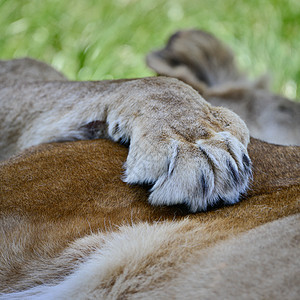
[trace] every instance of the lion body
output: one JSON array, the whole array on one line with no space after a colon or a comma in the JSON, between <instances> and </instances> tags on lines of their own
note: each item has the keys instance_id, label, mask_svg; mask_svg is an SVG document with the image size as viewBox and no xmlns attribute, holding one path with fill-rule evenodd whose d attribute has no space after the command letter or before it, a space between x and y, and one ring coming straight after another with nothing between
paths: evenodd
<instances>
[{"instance_id":1,"label":"lion body","mask_svg":"<svg viewBox=\"0 0 300 300\"><path fill-rule=\"evenodd\" d=\"M299 147L275 146L253 139L249 145L249 153L253 163L254 177L251 187L243 201L233 206L216 208L208 212L190 214L185 205L153 206L148 203L150 188L123 183L121 177L128 152L127 148L107 140L92 140L46 144L30 148L0 163L0 220L1 224L0 247L0 298L7 299L67 299L71 298L84 299L100 298L111 299L156 299L189 297L209 299L218 297L227 298L252 298L297 299L299 292L298 260L299 252L299 202L300 188ZM38 103L28 97L29 109L40 114L52 109L47 100L56 98L49 90L62 86L59 97L75 94L80 104L90 90L85 84L53 82L40 85L35 80L29 85L16 85L18 89L9 89L12 96L23 100L22 95L30 95L34 85L40 91ZM31 130L20 125L31 124L37 130L43 123L43 117L35 123L25 113L17 126L17 140L12 140L13 152L17 152L32 145L42 143L44 135L30 134L40 140L20 146L19 139ZM233 134L247 144L247 134L243 130L243 123L233 121ZM99 115L88 118L77 113L77 129L95 120L102 121ZM204 116L210 112L203 105L204 115L203 128L223 125L215 122ZM109 128L98 126L92 138L109 133ZM74 136L57 135L57 125L53 141L74 139ZM57 109L53 117L67 113L70 107L66 106L66 110ZM14 111L25 111L19 104ZM9 132L6 126L3 132ZM64 87L69 84L69 91Z\"/></svg>"},{"instance_id":2,"label":"lion body","mask_svg":"<svg viewBox=\"0 0 300 300\"><path fill-rule=\"evenodd\" d=\"M124 180L132 184L139 183L154 184L148 200L154 205L187 203L191 211L203 210L222 199L228 203L237 202L240 194L246 190L251 176L251 167L246 148L249 141L249 132L244 122L234 113L224 108L214 107L209 104L191 87L176 79L161 77L108 81L84 82L61 81L61 77L56 81L23 81L17 72L15 79L5 80L0 87L0 130L2 135L0 142L0 157L6 158L31 146L44 143L105 138L130 144L126 165ZM30 61L21 59L16 63L26 66ZM45 74L45 66L41 70L36 63L36 72ZM11 63L3 61L2 63L4 70ZM49 68L53 77L52 67Z\"/></svg>"},{"instance_id":3,"label":"lion body","mask_svg":"<svg viewBox=\"0 0 300 300\"><path fill-rule=\"evenodd\" d=\"M147 203L148 189L137 186L130 186L121 181L122 166L128 150L109 141L96 140L69 143L44 145L30 149L19 156L3 162L0 169L1 187L1 267L0 280L3 292L20 291L20 294L11 294L12 297L34 296L66 299L71 297L86 298L124 298L181 297L186 293L190 296L220 294L220 282L224 285L223 295L232 296L242 294L246 298L276 295L277 300L286 295L295 300L299 285L296 274L299 267L294 255L299 256L299 218L291 215L299 214L300 186L299 167L292 162L299 161L299 149L291 146L287 154L285 147L273 146L254 140L250 144L249 150L254 166L254 179L252 188L245 199L235 206L223 207L209 212L190 215L184 207L153 207ZM233 276L228 279L228 285L223 282L227 275ZM247 266L252 268L253 276L248 273ZM266 273L270 278L264 283ZM279 164L274 166L274 160ZM282 266L289 271L283 271Z\"/></svg>"}]
</instances>

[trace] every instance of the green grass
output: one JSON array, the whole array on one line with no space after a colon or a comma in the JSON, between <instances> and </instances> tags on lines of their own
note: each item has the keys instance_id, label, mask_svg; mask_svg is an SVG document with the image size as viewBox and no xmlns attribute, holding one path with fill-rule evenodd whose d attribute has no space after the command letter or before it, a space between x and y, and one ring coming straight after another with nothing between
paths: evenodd
<instances>
[{"instance_id":1,"label":"green grass","mask_svg":"<svg viewBox=\"0 0 300 300\"><path fill-rule=\"evenodd\" d=\"M231 46L236 54L241 68L254 76L267 72L272 74L273 90L292 98L300 98L300 0L294 0L177 0L162 1L158 0L79 0L67 1L61 0L0 0L0 59L7 59L28 56L48 62L72 79L81 80L88 80L150 76L154 74L145 66L144 55L154 48L162 47L169 36L178 29L200 28L211 32Z\"/></svg>"}]
</instances>

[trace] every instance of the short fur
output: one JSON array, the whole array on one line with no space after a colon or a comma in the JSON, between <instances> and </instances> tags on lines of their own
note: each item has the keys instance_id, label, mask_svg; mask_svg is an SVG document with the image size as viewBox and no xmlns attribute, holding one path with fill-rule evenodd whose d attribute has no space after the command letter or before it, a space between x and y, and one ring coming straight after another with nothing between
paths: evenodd
<instances>
[{"instance_id":1,"label":"short fur","mask_svg":"<svg viewBox=\"0 0 300 300\"><path fill-rule=\"evenodd\" d=\"M229 204L237 202L241 193L245 192L251 175L250 161L246 149L249 139L249 133L245 124L237 115L226 109L211 106L191 87L177 80L165 77L93 82L83 82L57 81L37 81L36 77L32 82L20 80L17 72L15 80L10 75L8 80L0 81L0 129L1 133L0 148L0 157L4 158L34 145L51 142L81 140L108 137L115 141L130 143L124 179L128 183L153 184L149 202L156 205L186 203L193 212L204 209L222 199ZM10 70L10 62L1 61L1 68ZM17 62L25 67L30 61L26 59ZM37 64L37 72L45 73L45 66L41 72Z\"/></svg>"},{"instance_id":2,"label":"short fur","mask_svg":"<svg viewBox=\"0 0 300 300\"><path fill-rule=\"evenodd\" d=\"M255 81L251 81L241 72L237 69L234 57L230 49L219 40L209 33L199 30L187 30L180 31L171 36L167 43L166 47L160 50L151 52L147 57L147 64L156 72L161 75L177 78L187 83L195 88L208 101L214 105L227 107L239 115L246 123L250 131L251 136L273 143L285 145L300 145L300 104L292 101L279 95L275 95L268 90L267 78L263 77Z\"/></svg>"},{"instance_id":3,"label":"short fur","mask_svg":"<svg viewBox=\"0 0 300 300\"><path fill-rule=\"evenodd\" d=\"M228 207L220 207L205 213L189 214L186 206L152 206L148 204L149 188L125 184L120 178L128 152L127 148L106 140L99 140L46 144L26 150L19 155L2 162L0 166L0 220L1 224L0 245L0 289L3 299L96 299L180 299L184 297L207 299L218 298L297 299L300 284L298 275L299 237L299 214L300 176L299 169L300 154L299 147L287 147L271 145L252 139L249 145L249 153L253 162L254 177L251 189L241 203ZM172 143L173 151L171 157L176 157L176 147ZM88 130L95 127L95 123L88 123ZM231 178L237 175L231 170Z\"/></svg>"},{"instance_id":4,"label":"short fur","mask_svg":"<svg viewBox=\"0 0 300 300\"><path fill-rule=\"evenodd\" d=\"M26 295L35 295L43 299L68 299L74 297L81 299L101 298L110 299L128 298L145 299L172 297L180 299L184 295L218 295L222 293L224 298L240 294L248 298L283 298L296 299L299 285L298 266L299 244L299 218L284 219L276 224L278 219L299 213L300 185L299 162L299 147L284 147L266 144L257 140L251 140L249 152L253 161L254 177L252 188L242 202L238 204L188 216L186 208L181 206L165 207L152 207L147 202L149 189L138 186L130 186L121 181L122 167L127 155L127 149L105 140L96 140L44 145L31 149L21 155L2 163L0 170L1 222L1 263L0 279L2 292L20 291L20 294L11 294L13 299L19 295L21 299ZM276 222L260 229L258 237L251 229L272 221ZM252 237L253 242L247 242L248 236ZM219 282L225 289L220 291Z\"/></svg>"}]
</instances>

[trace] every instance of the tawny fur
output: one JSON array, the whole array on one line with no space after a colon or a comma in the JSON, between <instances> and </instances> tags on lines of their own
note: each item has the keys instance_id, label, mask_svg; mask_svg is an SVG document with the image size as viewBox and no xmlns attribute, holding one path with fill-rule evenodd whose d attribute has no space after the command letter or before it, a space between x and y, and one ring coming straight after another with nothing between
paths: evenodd
<instances>
[{"instance_id":1,"label":"tawny fur","mask_svg":"<svg viewBox=\"0 0 300 300\"><path fill-rule=\"evenodd\" d=\"M1 218L0 253L0 286L3 299L22 299L29 297L40 299L90 299L94 298L117 299L157 299L189 297L207 299L218 297L227 298L253 298L296 299L299 292L298 267L295 260L299 254L299 218L291 215L299 214L300 176L299 168L300 154L299 147L286 147L271 145L252 139L248 150L253 161L254 177L251 189L241 203L228 207L222 207L208 212L189 215L186 206L162 206L154 207L148 204L149 188L127 185L120 179L129 149L109 141L102 140L47 144L32 148L0 164L0 214ZM292 216L279 221L275 221L286 216Z\"/></svg>"},{"instance_id":2,"label":"tawny fur","mask_svg":"<svg viewBox=\"0 0 300 300\"><path fill-rule=\"evenodd\" d=\"M214 105L226 107L237 113L246 123L250 131L251 136L261 139L268 142L286 145L300 145L300 104L279 95L274 94L268 90L267 78L263 77L254 81L249 80L246 75L241 72L237 69L234 57L230 49L219 40L209 33L199 30L187 30L185 31L180 31L171 36L167 43L166 47L160 50L151 52L147 57L147 62L148 66L161 75L177 78L187 83L195 88L208 101Z\"/></svg>"},{"instance_id":3,"label":"tawny fur","mask_svg":"<svg viewBox=\"0 0 300 300\"><path fill-rule=\"evenodd\" d=\"M0 129L1 133L0 146L0 155L5 158L31 146L49 142L91 139L108 137L115 141L130 142L124 180L129 183L139 183L154 184L148 200L154 205L187 203L192 212L203 210L222 199L229 204L237 202L241 193L245 192L251 174L246 147L249 141L249 132L243 121L235 114L224 108L214 107L209 104L191 87L175 79L163 77L154 78L91 82L43 81L4 80L0 85ZM28 64L29 59L19 60L19 64ZM2 61L2 69L11 63Z\"/></svg>"},{"instance_id":4,"label":"tawny fur","mask_svg":"<svg viewBox=\"0 0 300 300\"><path fill-rule=\"evenodd\" d=\"M112 299L120 297L146 297L149 291L148 299L154 293L168 296L168 290L172 296L177 287L172 285L180 277L183 269L186 278L187 268L199 264L205 263L207 256L202 256L201 252L226 239L230 245L230 238L258 226L299 212L300 179L299 168L300 152L298 147L288 147L269 145L253 139L249 146L249 152L253 161L254 177L252 188L242 202L236 205L189 216L183 223L178 222L188 216L188 211L183 206L163 207L153 207L147 203L148 189L137 186L130 186L121 181L122 167L127 155L127 149L105 140L97 140L45 145L31 149L21 155L2 163L0 171L2 231L0 244L2 256L0 280L3 292L20 291L37 286L36 293L43 298L43 293L56 296L56 292L68 298L78 294L83 298L106 297ZM284 256L284 248L288 253L299 248L297 236L299 229L296 222L290 244L286 242L272 254L277 261L277 251L289 262L289 256ZM205 293L207 287L201 284L201 273L198 287L195 287L195 280L191 281L189 287L187 278L184 289L190 293ZM298 287L298 281L294 278L297 284L292 284L287 291L282 285L277 287L293 294ZM253 282L248 293L260 294L259 289L253 288ZM262 275L257 275L263 282L265 273L263 269L255 269ZM218 293L218 284L209 288ZM275 266L271 267L273 273L281 272ZM46 285L50 285L54 288L48 289ZM249 263L255 258L250 256Z\"/></svg>"}]
</instances>

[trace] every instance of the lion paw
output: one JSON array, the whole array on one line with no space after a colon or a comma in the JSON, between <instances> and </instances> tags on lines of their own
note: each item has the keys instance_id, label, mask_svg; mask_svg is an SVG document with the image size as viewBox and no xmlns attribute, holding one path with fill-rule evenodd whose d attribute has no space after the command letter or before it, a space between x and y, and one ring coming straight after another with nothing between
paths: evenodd
<instances>
[{"instance_id":1,"label":"lion paw","mask_svg":"<svg viewBox=\"0 0 300 300\"><path fill-rule=\"evenodd\" d=\"M125 141L130 143L128 156L125 167L125 182L132 184L149 184L153 185L149 199L150 204L161 205L187 204L191 211L206 210L208 206L212 205L222 200L226 203L233 203L237 202L241 193L245 192L251 173L251 165L246 148L249 141L249 132L244 122L233 112L225 108L212 106L208 103L191 87L175 79L161 77L157 78L147 78L140 81L131 83L130 89L129 102L118 102L117 111L109 114L107 120L109 137L116 141Z\"/></svg>"},{"instance_id":2,"label":"lion paw","mask_svg":"<svg viewBox=\"0 0 300 300\"><path fill-rule=\"evenodd\" d=\"M216 133L213 137L206 139L200 139L193 143L174 139L170 139L168 144L160 145L154 145L150 143L142 150L140 144L130 150L126 164L125 181L129 183L153 183L149 202L154 205L165 205L186 204L189 208L191 212L206 210L208 206L212 206L218 202L223 201L227 204L232 204L238 202L240 195L246 191L251 175L251 162L245 146L229 132L224 131Z\"/></svg>"}]
</instances>

